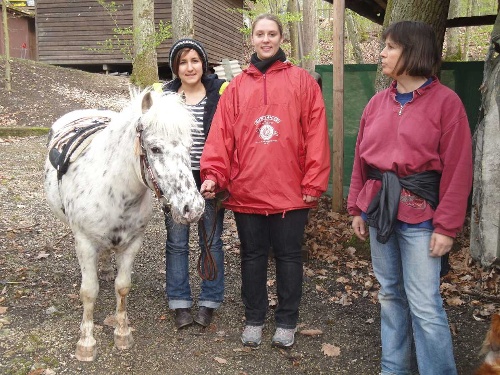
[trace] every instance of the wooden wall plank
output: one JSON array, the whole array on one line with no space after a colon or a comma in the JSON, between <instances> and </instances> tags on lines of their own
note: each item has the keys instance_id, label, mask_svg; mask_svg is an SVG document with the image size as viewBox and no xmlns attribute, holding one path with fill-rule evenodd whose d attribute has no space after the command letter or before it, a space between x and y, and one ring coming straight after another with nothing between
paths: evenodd
<instances>
[{"instance_id":1,"label":"wooden wall plank","mask_svg":"<svg viewBox=\"0 0 500 375\"><path fill-rule=\"evenodd\" d=\"M38 47L38 57L40 61L58 65L105 64L118 63L122 64L126 61L120 51L90 52L87 48L98 48L97 42L113 38L114 22L110 16L95 0L36 0L36 24ZM230 8L241 8L244 0L194 0L195 15L194 17L195 37L205 44L211 65L219 63L222 58L240 59L242 55L242 36L239 30L243 23L241 14L226 12ZM132 25L132 0L114 0L120 10L115 14L119 27L128 27ZM158 23L160 20L167 21L171 19L171 0L156 1L155 10L155 18ZM169 38L158 47L158 62L160 66L168 63L168 52L173 41Z\"/></svg>"}]
</instances>

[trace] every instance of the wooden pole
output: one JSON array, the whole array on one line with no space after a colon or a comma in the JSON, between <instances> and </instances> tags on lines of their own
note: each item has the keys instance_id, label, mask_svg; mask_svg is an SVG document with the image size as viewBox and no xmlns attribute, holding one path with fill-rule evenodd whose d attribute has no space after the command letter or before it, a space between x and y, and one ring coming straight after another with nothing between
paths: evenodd
<instances>
[{"instance_id":1,"label":"wooden pole","mask_svg":"<svg viewBox=\"0 0 500 375\"><path fill-rule=\"evenodd\" d=\"M11 80L10 57L10 43L9 38L8 19L7 10L10 5L8 0L2 0L2 15L4 40L5 68L4 81L5 79L5 88L6 92L11 93Z\"/></svg>"},{"instance_id":2,"label":"wooden pole","mask_svg":"<svg viewBox=\"0 0 500 375\"><path fill-rule=\"evenodd\" d=\"M333 63L333 146L332 167L332 209L337 212L341 211L343 207L343 193L344 131L344 125L343 120L344 112L343 108L344 94L344 31L345 9L345 0L335 0L333 3Z\"/></svg>"}]
</instances>

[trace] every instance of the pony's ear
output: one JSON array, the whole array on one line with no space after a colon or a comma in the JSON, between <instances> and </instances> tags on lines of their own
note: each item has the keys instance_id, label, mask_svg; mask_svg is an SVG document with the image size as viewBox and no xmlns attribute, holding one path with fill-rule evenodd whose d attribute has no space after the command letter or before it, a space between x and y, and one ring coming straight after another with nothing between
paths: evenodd
<instances>
[{"instance_id":1,"label":"pony's ear","mask_svg":"<svg viewBox=\"0 0 500 375\"><path fill-rule=\"evenodd\" d=\"M153 103L152 99L151 94L150 92L147 92L144 96L142 100L142 112L143 114L147 112L151 107Z\"/></svg>"}]
</instances>

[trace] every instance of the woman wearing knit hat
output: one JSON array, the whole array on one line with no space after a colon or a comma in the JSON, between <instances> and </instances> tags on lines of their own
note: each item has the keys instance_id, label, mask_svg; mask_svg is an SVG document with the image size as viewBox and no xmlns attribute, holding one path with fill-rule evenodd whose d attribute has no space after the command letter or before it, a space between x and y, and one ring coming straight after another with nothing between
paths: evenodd
<instances>
[{"instance_id":1,"label":"woman wearing knit hat","mask_svg":"<svg viewBox=\"0 0 500 375\"><path fill-rule=\"evenodd\" d=\"M189 280L189 224L185 225L174 222L167 209L165 213L165 221L167 233L166 248L166 292L169 308L175 309L175 324L177 329L187 326L195 322L205 327L211 323L214 309L218 308L223 301L224 291L224 258L221 236L223 225L224 209L217 210L215 199L206 200L206 206L203 220L198 224L199 243L202 253L206 254L205 242L215 228L212 241L208 241L210 245L210 250L217 268L217 273L214 280L203 280L198 301L199 309L193 320L191 309L193 302ZM172 72L178 77L164 85L164 90L183 94L187 105L192 112L196 119L196 126L192 129L193 145L191 151L191 161L194 178L199 189L201 184L200 177L200 159L215 111L221 94L225 86L225 81L206 74L208 69L208 58L202 44L198 41L191 39L181 39L174 43L170 51L169 59ZM202 231L202 221L206 232Z\"/></svg>"}]
</instances>

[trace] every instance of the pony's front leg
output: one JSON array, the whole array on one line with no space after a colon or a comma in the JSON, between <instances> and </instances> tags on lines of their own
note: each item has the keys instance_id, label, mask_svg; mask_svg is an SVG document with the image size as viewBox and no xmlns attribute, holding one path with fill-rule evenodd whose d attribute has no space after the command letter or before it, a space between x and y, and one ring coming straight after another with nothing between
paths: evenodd
<instances>
[{"instance_id":1,"label":"pony's front leg","mask_svg":"<svg viewBox=\"0 0 500 375\"><path fill-rule=\"evenodd\" d=\"M89 241L81 236L75 235L76 250L81 270L82 281L80 291L80 297L83 304L83 316L80 328L80 338L77 344L76 351L76 358L81 361L93 361L96 357L96 341L93 336L93 327L94 329L93 315L95 302L99 291L99 286L97 272L97 264L98 256L96 251Z\"/></svg>"},{"instance_id":2,"label":"pony's front leg","mask_svg":"<svg viewBox=\"0 0 500 375\"><path fill-rule=\"evenodd\" d=\"M127 297L131 287L131 274L135 257L142 243L142 236L133 242L125 251L116 253L117 272L117 276L115 280L115 292L117 304L116 309L116 325L114 333L115 346L119 349L129 349L133 344L133 339L131 330L128 324L127 310Z\"/></svg>"}]
</instances>

